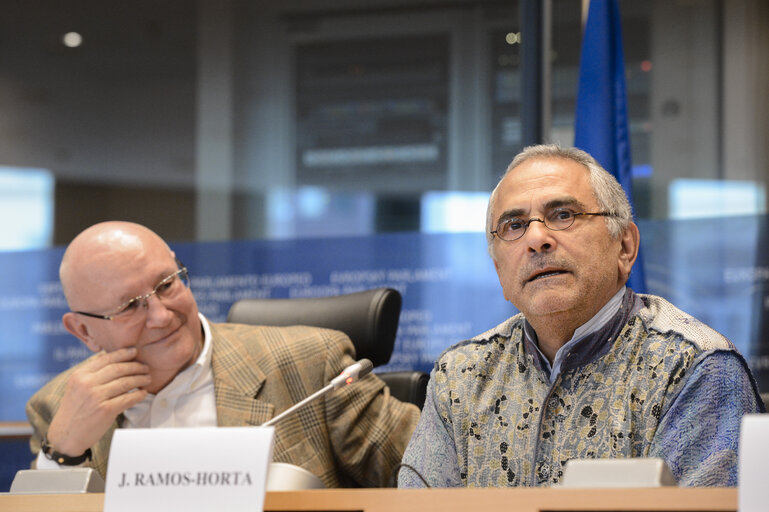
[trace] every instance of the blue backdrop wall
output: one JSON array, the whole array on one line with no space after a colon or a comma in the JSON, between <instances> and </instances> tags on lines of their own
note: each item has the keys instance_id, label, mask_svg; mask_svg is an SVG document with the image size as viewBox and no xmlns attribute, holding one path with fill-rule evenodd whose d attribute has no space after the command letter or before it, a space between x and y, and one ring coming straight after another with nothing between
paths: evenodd
<instances>
[{"instance_id":1,"label":"blue backdrop wall","mask_svg":"<svg viewBox=\"0 0 769 512\"><path fill-rule=\"evenodd\" d=\"M395 349L390 365L381 369L421 369L428 372L438 354L452 344L491 328L516 311L504 299L482 234L426 234L410 233L351 238L175 244L173 248L190 270L193 289L201 311L213 321L223 321L232 302L244 297L303 297L341 294L385 285L399 290L405 297ZM762 322L769 301L766 290L769 279L769 266L759 233L765 231L766 217L737 217L725 219L643 222L641 227L649 292L661 295L727 335L747 357L760 382L765 381L769 358L763 343L767 329ZM0 422L25 420L24 405L31 394L54 375L88 356L87 348L63 330L59 319L67 309L56 274L63 248L49 250L0 254L0 321L3 327L0 353Z\"/></svg>"}]
</instances>

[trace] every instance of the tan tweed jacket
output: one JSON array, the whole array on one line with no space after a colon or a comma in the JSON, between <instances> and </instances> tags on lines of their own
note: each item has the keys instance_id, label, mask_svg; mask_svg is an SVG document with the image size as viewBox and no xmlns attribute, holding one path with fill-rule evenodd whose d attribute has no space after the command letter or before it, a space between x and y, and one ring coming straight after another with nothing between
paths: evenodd
<instances>
[{"instance_id":1,"label":"tan tweed jacket","mask_svg":"<svg viewBox=\"0 0 769 512\"><path fill-rule=\"evenodd\" d=\"M259 425L324 386L354 360L354 350L347 336L337 331L306 327L270 327L212 323L212 365L218 426ZM327 487L368 486L387 486L394 468L399 462L419 417L418 408L392 398L383 382L372 374L353 385L330 393L323 398L287 417L276 425L274 460L301 466L318 476ZM59 405L70 370L57 376L34 395L27 404L27 415L34 429L30 445L35 457L39 451L41 439ZM122 415L94 447L92 466L105 476L112 433L121 421Z\"/></svg>"}]
</instances>

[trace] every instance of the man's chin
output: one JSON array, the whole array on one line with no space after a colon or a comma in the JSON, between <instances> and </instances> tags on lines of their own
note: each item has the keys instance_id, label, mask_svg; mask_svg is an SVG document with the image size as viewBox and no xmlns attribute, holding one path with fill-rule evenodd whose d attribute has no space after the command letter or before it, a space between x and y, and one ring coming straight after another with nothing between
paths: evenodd
<instances>
[{"instance_id":1,"label":"man's chin","mask_svg":"<svg viewBox=\"0 0 769 512\"><path fill-rule=\"evenodd\" d=\"M191 364L197 357L199 353L195 341L186 337L184 332L175 331L172 335L153 341L142 346L137 357L137 361L143 362L152 368L168 370L174 367L181 369L185 368Z\"/></svg>"},{"instance_id":2,"label":"man's chin","mask_svg":"<svg viewBox=\"0 0 769 512\"><path fill-rule=\"evenodd\" d=\"M155 394L194 362L193 356L188 357L183 354L164 353L159 355L152 354L145 358L142 362L150 368L150 374L156 376L160 387L155 391L151 391ZM153 376L153 386L157 386L155 383L156 378Z\"/></svg>"},{"instance_id":3,"label":"man's chin","mask_svg":"<svg viewBox=\"0 0 769 512\"><path fill-rule=\"evenodd\" d=\"M527 318L542 317L559 314L574 309L575 303L574 299L562 292L556 293L546 293L542 292L532 300L518 308Z\"/></svg>"}]
</instances>

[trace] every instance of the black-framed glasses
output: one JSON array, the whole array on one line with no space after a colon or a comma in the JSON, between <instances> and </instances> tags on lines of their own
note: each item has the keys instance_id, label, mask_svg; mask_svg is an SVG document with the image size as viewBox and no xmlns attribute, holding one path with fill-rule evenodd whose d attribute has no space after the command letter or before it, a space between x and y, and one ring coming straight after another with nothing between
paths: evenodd
<instances>
[{"instance_id":1,"label":"black-framed glasses","mask_svg":"<svg viewBox=\"0 0 769 512\"><path fill-rule=\"evenodd\" d=\"M509 241L514 241L521 238L525 233L529 225L533 222L541 222L550 230L555 231L559 231L567 229L573 225L577 217L582 216L615 216L610 212L576 212L568 208L559 207L548 211L542 219L535 217L530 218L527 220L517 217L505 218L499 221L496 229L489 233L495 235L502 240Z\"/></svg>"},{"instance_id":2,"label":"black-framed glasses","mask_svg":"<svg viewBox=\"0 0 769 512\"><path fill-rule=\"evenodd\" d=\"M126 319L131 319L140 318L142 314L146 314L149 298L156 294L158 299L165 302L174 300L189 288L189 277L187 268L177 259L178 270L161 280L149 293L135 297L124 303L107 314L98 314L81 311L73 311L75 313L99 319L112 320L118 317Z\"/></svg>"}]
</instances>

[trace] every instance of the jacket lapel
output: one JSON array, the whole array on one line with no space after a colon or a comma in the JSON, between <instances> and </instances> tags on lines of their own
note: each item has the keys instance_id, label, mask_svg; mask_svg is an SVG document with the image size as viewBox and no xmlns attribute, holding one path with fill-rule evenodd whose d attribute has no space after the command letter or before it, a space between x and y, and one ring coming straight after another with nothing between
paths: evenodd
<instances>
[{"instance_id":1,"label":"jacket lapel","mask_svg":"<svg viewBox=\"0 0 769 512\"><path fill-rule=\"evenodd\" d=\"M273 405L255 398L265 382L265 374L259 366L259 361L252 357L251 352L242 348L245 343L256 343L255 339L242 339L228 331L227 335L221 332L215 324L211 323L212 345L212 369L214 381L217 421L218 426L237 426L260 425L273 416Z\"/></svg>"}]
</instances>

